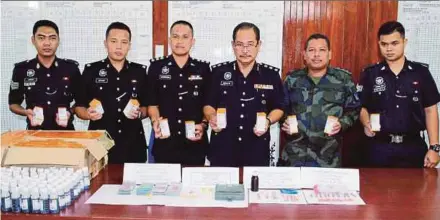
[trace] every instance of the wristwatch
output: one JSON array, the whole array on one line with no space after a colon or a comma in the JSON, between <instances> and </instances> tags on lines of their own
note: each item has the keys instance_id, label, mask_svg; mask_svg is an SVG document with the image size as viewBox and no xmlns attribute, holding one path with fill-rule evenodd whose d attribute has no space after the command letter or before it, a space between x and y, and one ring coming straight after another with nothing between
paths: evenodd
<instances>
[{"instance_id":1,"label":"wristwatch","mask_svg":"<svg viewBox=\"0 0 440 220\"><path fill-rule=\"evenodd\" d=\"M429 149L434 151L438 153L440 152L440 144L433 144L435 145L431 145L429 148Z\"/></svg>"}]
</instances>

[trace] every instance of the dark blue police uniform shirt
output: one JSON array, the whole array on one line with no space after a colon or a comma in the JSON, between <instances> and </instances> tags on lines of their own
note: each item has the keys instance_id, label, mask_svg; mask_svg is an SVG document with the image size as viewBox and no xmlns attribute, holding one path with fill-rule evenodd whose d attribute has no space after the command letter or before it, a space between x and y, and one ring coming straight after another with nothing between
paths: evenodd
<instances>
[{"instance_id":1,"label":"dark blue police uniform shirt","mask_svg":"<svg viewBox=\"0 0 440 220\"><path fill-rule=\"evenodd\" d=\"M76 61L68 59L63 59L56 57L51 66L47 68L41 64L37 58L21 62L15 64L9 94L9 104L16 104L21 105L24 99L26 102L26 109L32 109L36 106L43 107L44 119L42 126L30 126L30 122L27 118L27 123L28 129L57 130L73 130L73 115L72 111L67 128L59 126L56 122L56 115L59 107L66 107L70 112L71 103L77 99L78 92L80 88L80 72Z\"/></svg>"}]
</instances>

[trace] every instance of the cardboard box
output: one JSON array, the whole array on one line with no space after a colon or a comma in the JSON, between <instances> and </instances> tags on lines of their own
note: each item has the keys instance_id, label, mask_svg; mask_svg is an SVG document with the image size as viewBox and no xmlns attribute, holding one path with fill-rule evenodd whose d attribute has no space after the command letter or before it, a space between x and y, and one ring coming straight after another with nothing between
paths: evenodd
<instances>
[{"instance_id":1,"label":"cardboard box","mask_svg":"<svg viewBox=\"0 0 440 220\"><path fill-rule=\"evenodd\" d=\"M2 166L23 165L31 166L38 165L56 165L76 167L88 167L92 178L96 176L108 163L107 152L114 146L114 142L106 131L39 131L27 133L14 141L7 143L7 150L2 160ZM1 134L7 140L11 133ZM2 149L4 145L2 142Z\"/></svg>"}]
</instances>

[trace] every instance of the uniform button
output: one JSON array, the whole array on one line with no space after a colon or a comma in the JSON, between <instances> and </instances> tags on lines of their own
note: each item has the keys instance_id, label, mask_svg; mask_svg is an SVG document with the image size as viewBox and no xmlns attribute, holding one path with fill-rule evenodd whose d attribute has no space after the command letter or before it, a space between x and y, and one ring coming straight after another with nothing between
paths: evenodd
<instances>
[{"instance_id":1,"label":"uniform button","mask_svg":"<svg viewBox=\"0 0 440 220\"><path fill-rule=\"evenodd\" d=\"M227 91L222 92L225 94L227 94Z\"/></svg>"},{"instance_id":2,"label":"uniform button","mask_svg":"<svg viewBox=\"0 0 440 220\"><path fill-rule=\"evenodd\" d=\"M134 92L136 89L137 88L133 88Z\"/></svg>"},{"instance_id":3,"label":"uniform button","mask_svg":"<svg viewBox=\"0 0 440 220\"><path fill-rule=\"evenodd\" d=\"M102 90L102 87L98 88L101 90Z\"/></svg>"},{"instance_id":4,"label":"uniform button","mask_svg":"<svg viewBox=\"0 0 440 220\"><path fill-rule=\"evenodd\" d=\"M117 131L120 133L123 131L119 130Z\"/></svg>"},{"instance_id":5,"label":"uniform button","mask_svg":"<svg viewBox=\"0 0 440 220\"><path fill-rule=\"evenodd\" d=\"M184 75L181 74L178 76L182 77Z\"/></svg>"},{"instance_id":6,"label":"uniform button","mask_svg":"<svg viewBox=\"0 0 440 220\"><path fill-rule=\"evenodd\" d=\"M119 89L121 88L117 87L117 91L121 90Z\"/></svg>"},{"instance_id":7,"label":"uniform button","mask_svg":"<svg viewBox=\"0 0 440 220\"><path fill-rule=\"evenodd\" d=\"M179 136L181 133L179 130L178 132Z\"/></svg>"},{"instance_id":8,"label":"uniform button","mask_svg":"<svg viewBox=\"0 0 440 220\"><path fill-rule=\"evenodd\" d=\"M197 84L196 86L195 84L195 88L198 88Z\"/></svg>"},{"instance_id":9,"label":"uniform button","mask_svg":"<svg viewBox=\"0 0 440 220\"><path fill-rule=\"evenodd\" d=\"M246 81L242 82L245 84L246 84Z\"/></svg>"},{"instance_id":10,"label":"uniform button","mask_svg":"<svg viewBox=\"0 0 440 220\"><path fill-rule=\"evenodd\" d=\"M52 75L48 74L47 73L47 77L50 77Z\"/></svg>"},{"instance_id":11,"label":"uniform button","mask_svg":"<svg viewBox=\"0 0 440 220\"><path fill-rule=\"evenodd\" d=\"M418 92L418 90L415 90L416 95Z\"/></svg>"},{"instance_id":12,"label":"uniform button","mask_svg":"<svg viewBox=\"0 0 440 220\"><path fill-rule=\"evenodd\" d=\"M182 100L182 98L183 97L179 96L179 100Z\"/></svg>"},{"instance_id":13,"label":"uniform button","mask_svg":"<svg viewBox=\"0 0 440 220\"><path fill-rule=\"evenodd\" d=\"M118 77L115 79L120 80L120 78Z\"/></svg>"},{"instance_id":14,"label":"uniform button","mask_svg":"<svg viewBox=\"0 0 440 220\"><path fill-rule=\"evenodd\" d=\"M380 95L381 95L381 92L377 93Z\"/></svg>"},{"instance_id":15,"label":"uniform button","mask_svg":"<svg viewBox=\"0 0 440 220\"><path fill-rule=\"evenodd\" d=\"M140 133L141 134L143 134L142 130Z\"/></svg>"},{"instance_id":16,"label":"uniform button","mask_svg":"<svg viewBox=\"0 0 440 220\"><path fill-rule=\"evenodd\" d=\"M265 97L264 93L263 95L262 93L262 97Z\"/></svg>"},{"instance_id":17,"label":"uniform button","mask_svg":"<svg viewBox=\"0 0 440 220\"><path fill-rule=\"evenodd\" d=\"M181 120L178 120L178 123L181 123Z\"/></svg>"},{"instance_id":18,"label":"uniform button","mask_svg":"<svg viewBox=\"0 0 440 220\"><path fill-rule=\"evenodd\" d=\"M400 93L400 91L398 90L395 92Z\"/></svg>"},{"instance_id":19,"label":"uniform button","mask_svg":"<svg viewBox=\"0 0 440 220\"><path fill-rule=\"evenodd\" d=\"M118 108L118 112L121 112L121 110L122 109Z\"/></svg>"},{"instance_id":20,"label":"uniform button","mask_svg":"<svg viewBox=\"0 0 440 220\"><path fill-rule=\"evenodd\" d=\"M244 118L244 115L242 114L241 113L240 118Z\"/></svg>"},{"instance_id":21,"label":"uniform button","mask_svg":"<svg viewBox=\"0 0 440 220\"><path fill-rule=\"evenodd\" d=\"M67 84L65 87L66 88L68 88Z\"/></svg>"},{"instance_id":22,"label":"uniform button","mask_svg":"<svg viewBox=\"0 0 440 220\"><path fill-rule=\"evenodd\" d=\"M49 101L47 101L47 104L50 105L52 103Z\"/></svg>"},{"instance_id":23,"label":"uniform button","mask_svg":"<svg viewBox=\"0 0 440 220\"><path fill-rule=\"evenodd\" d=\"M237 139L240 141L243 139L240 137Z\"/></svg>"},{"instance_id":24,"label":"uniform button","mask_svg":"<svg viewBox=\"0 0 440 220\"><path fill-rule=\"evenodd\" d=\"M47 87L47 90L50 90L50 87Z\"/></svg>"},{"instance_id":25,"label":"uniform button","mask_svg":"<svg viewBox=\"0 0 440 220\"><path fill-rule=\"evenodd\" d=\"M117 98L117 101L120 102L120 100L121 99Z\"/></svg>"},{"instance_id":26,"label":"uniform button","mask_svg":"<svg viewBox=\"0 0 440 220\"><path fill-rule=\"evenodd\" d=\"M31 87L27 87L29 91L31 88Z\"/></svg>"},{"instance_id":27,"label":"uniform button","mask_svg":"<svg viewBox=\"0 0 440 220\"><path fill-rule=\"evenodd\" d=\"M397 77L396 75L396 79L399 79L398 75Z\"/></svg>"},{"instance_id":28,"label":"uniform button","mask_svg":"<svg viewBox=\"0 0 440 220\"><path fill-rule=\"evenodd\" d=\"M399 105L396 105L396 108L399 108Z\"/></svg>"},{"instance_id":29,"label":"uniform button","mask_svg":"<svg viewBox=\"0 0 440 220\"><path fill-rule=\"evenodd\" d=\"M183 110L180 108L177 110L180 112Z\"/></svg>"},{"instance_id":30,"label":"uniform button","mask_svg":"<svg viewBox=\"0 0 440 220\"><path fill-rule=\"evenodd\" d=\"M121 123L121 121L122 120L118 119L118 123Z\"/></svg>"},{"instance_id":31,"label":"uniform button","mask_svg":"<svg viewBox=\"0 0 440 220\"><path fill-rule=\"evenodd\" d=\"M242 130L243 128L243 126L240 126L239 129Z\"/></svg>"},{"instance_id":32,"label":"uniform button","mask_svg":"<svg viewBox=\"0 0 440 220\"><path fill-rule=\"evenodd\" d=\"M245 92L242 93L244 97L245 93Z\"/></svg>"},{"instance_id":33,"label":"uniform button","mask_svg":"<svg viewBox=\"0 0 440 220\"><path fill-rule=\"evenodd\" d=\"M163 88L166 88L166 85L163 85Z\"/></svg>"},{"instance_id":34,"label":"uniform button","mask_svg":"<svg viewBox=\"0 0 440 220\"><path fill-rule=\"evenodd\" d=\"M179 88L182 88L184 86L180 85L179 84Z\"/></svg>"},{"instance_id":35,"label":"uniform button","mask_svg":"<svg viewBox=\"0 0 440 220\"><path fill-rule=\"evenodd\" d=\"M245 107L245 104L243 103L240 105L243 107Z\"/></svg>"}]
</instances>

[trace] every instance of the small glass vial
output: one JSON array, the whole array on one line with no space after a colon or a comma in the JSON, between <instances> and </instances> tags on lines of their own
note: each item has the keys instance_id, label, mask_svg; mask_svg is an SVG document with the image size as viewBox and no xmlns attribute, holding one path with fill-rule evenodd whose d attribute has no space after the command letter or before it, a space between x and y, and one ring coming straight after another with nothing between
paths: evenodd
<instances>
[{"instance_id":1,"label":"small glass vial","mask_svg":"<svg viewBox=\"0 0 440 220\"><path fill-rule=\"evenodd\" d=\"M4 212L11 212L12 210L12 203L10 194L8 185L2 185L1 190L1 211Z\"/></svg>"},{"instance_id":2,"label":"small glass vial","mask_svg":"<svg viewBox=\"0 0 440 220\"><path fill-rule=\"evenodd\" d=\"M32 209L32 213L37 214L39 214L41 211L40 198L39 191L36 185L35 186L31 188L31 197Z\"/></svg>"},{"instance_id":3,"label":"small glass vial","mask_svg":"<svg viewBox=\"0 0 440 220\"><path fill-rule=\"evenodd\" d=\"M40 210L41 214L49 214L50 212L50 204L48 190L44 185L41 189L40 187L40 205L41 203Z\"/></svg>"},{"instance_id":4,"label":"small glass vial","mask_svg":"<svg viewBox=\"0 0 440 220\"><path fill-rule=\"evenodd\" d=\"M56 187L51 187L50 193L49 195L50 205L50 209L49 209L51 214L56 214L60 212L59 201L58 197L58 193L56 189Z\"/></svg>"},{"instance_id":5,"label":"small glass vial","mask_svg":"<svg viewBox=\"0 0 440 220\"><path fill-rule=\"evenodd\" d=\"M83 167L82 170L83 175L84 189L87 190L90 188L90 176L89 172L88 167Z\"/></svg>"},{"instance_id":6,"label":"small glass vial","mask_svg":"<svg viewBox=\"0 0 440 220\"><path fill-rule=\"evenodd\" d=\"M12 212L16 213L20 213L21 212L20 203L20 195L19 188L16 186L15 186L11 188L11 202Z\"/></svg>"},{"instance_id":7,"label":"small glass vial","mask_svg":"<svg viewBox=\"0 0 440 220\"><path fill-rule=\"evenodd\" d=\"M31 213L32 211L31 201L29 189L27 186L22 186L20 192L21 190L20 206L22 214L23 213Z\"/></svg>"},{"instance_id":8,"label":"small glass vial","mask_svg":"<svg viewBox=\"0 0 440 220\"><path fill-rule=\"evenodd\" d=\"M258 174L257 172L253 172L251 179L251 191L253 192L257 192L259 189L259 179Z\"/></svg>"}]
</instances>

